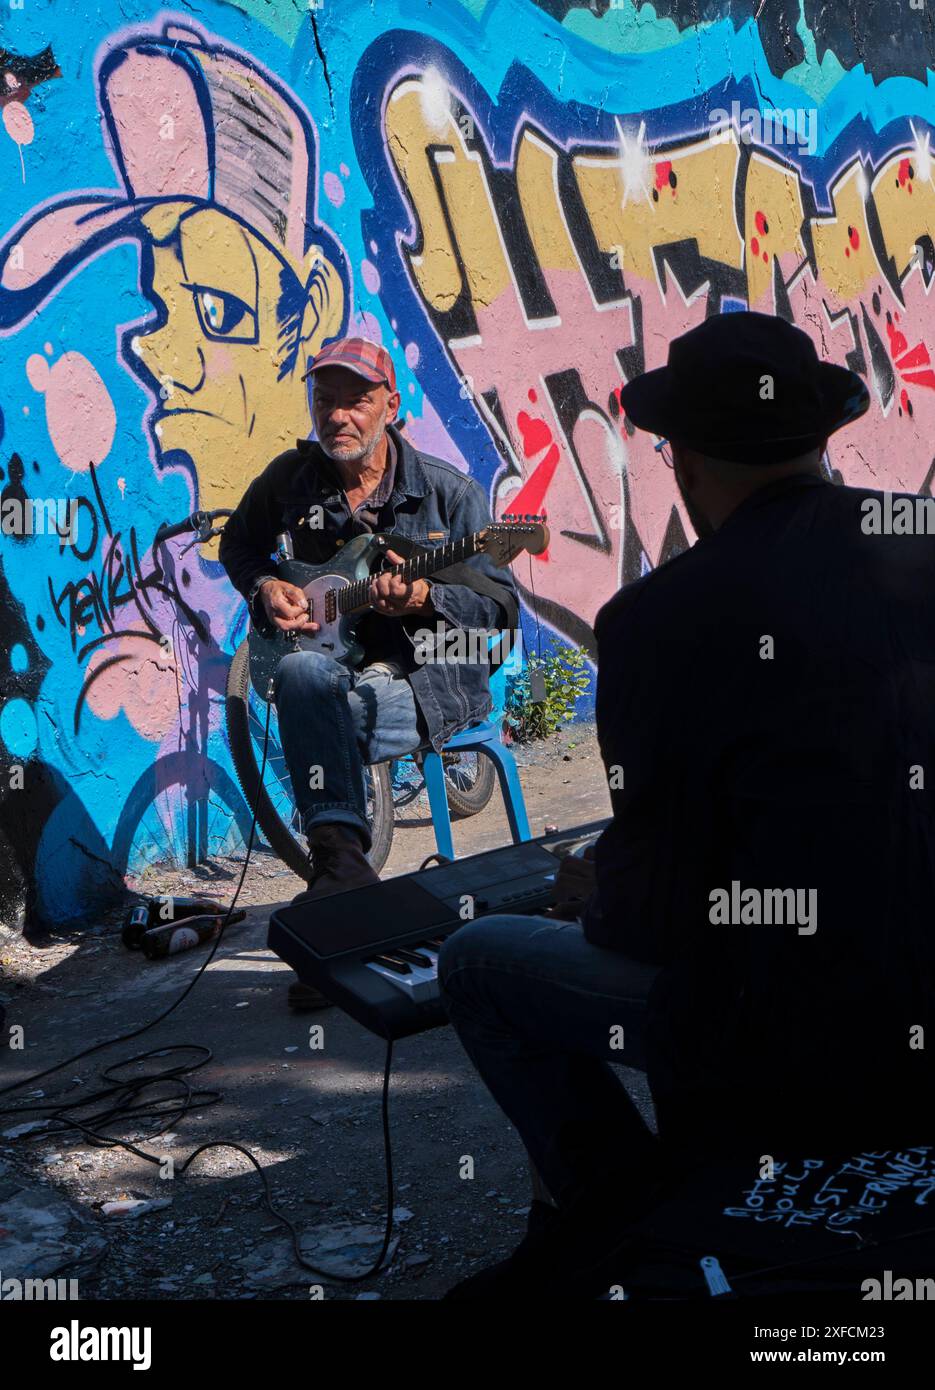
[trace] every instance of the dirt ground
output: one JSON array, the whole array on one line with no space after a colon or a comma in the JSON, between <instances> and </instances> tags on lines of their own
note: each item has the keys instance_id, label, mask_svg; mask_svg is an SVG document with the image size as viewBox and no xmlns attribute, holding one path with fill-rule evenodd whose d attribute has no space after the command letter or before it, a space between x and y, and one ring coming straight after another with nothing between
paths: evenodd
<instances>
[{"instance_id":1,"label":"dirt ground","mask_svg":"<svg viewBox=\"0 0 935 1390\"><path fill-rule=\"evenodd\" d=\"M390 1090L397 1244L389 1268L362 1284L343 1285L304 1271L291 1260L288 1234L263 1205L261 1179L244 1156L230 1148L208 1150L184 1175L160 1177L160 1168L121 1148L101 1148L76 1132L10 1134L36 1116L15 1113L37 1089L33 1102L82 1100L101 1085L101 1069L138 1053L186 1043L210 1049L210 1060L189 1078L197 1093L189 1110L168 1125L124 1120L107 1131L178 1167L199 1144L225 1139L249 1150L267 1174L274 1204L303 1234L303 1250L333 1267L336 1258L364 1262L379 1250L386 1199L380 1108L385 1045L338 1010L296 1016L285 1007L289 968L265 948L268 917L303 886L268 850L254 852L239 903L248 913L246 921L229 929L211 964L184 1003L160 1025L0 1100L0 1183L0 1266L12 1275L8 1226L18 1228L23 1263L40 1251L30 1273L77 1261L80 1298L308 1299L315 1284L326 1298L435 1299L462 1276L507 1254L523 1235L531 1188L523 1147L471 1068L450 1028L438 1029L395 1045ZM75 936L51 937L39 946L0 931L0 1000L7 1008L6 1030L23 1025L22 1050L4 1048L0 1087L35 1073L95 1042L142 1026L168 1007L201 968L207 947L154 963L121 946L119 912ZM519 749L521 773L533 834L604 818L610 807L592 727L579 725L531 751ZM129 886L145 894L211 892L230 900L243 860L218 860L190 871L152 872ZM435 847L424 796L401 812L385 876L413 870ZM454 825L458 854L496 847L509 839L497 792L485 813ZM126 1198L155 1203L128 1215L104 1214L104 1204ZM640 1074L620 1071L645 1113L650 1103ZM322 1048L309 1046L312 1026L324 1028Z\"/></svg>"}]
</instances>

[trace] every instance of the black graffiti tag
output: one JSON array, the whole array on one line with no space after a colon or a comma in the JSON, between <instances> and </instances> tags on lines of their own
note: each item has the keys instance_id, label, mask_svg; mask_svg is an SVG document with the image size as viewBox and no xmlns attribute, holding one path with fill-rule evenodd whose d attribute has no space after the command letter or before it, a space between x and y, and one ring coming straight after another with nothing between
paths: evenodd
<instances>
[{"instance_id":1,"label":"black graffiti tag","mask_svg":"<svg viewBox=\"0 0 935 1390\"><path fill-rule=\"evenodd\" d=\"M62 539L62 550L70 549L79 560L86 561L97 551L102 529L106 539L99 568L89 570L81 579L68 582L56 591L50 576L48 583L52 608L59 623L68 631L78 661L83 663L94 650L130 636L164 646L164 636L153 614L153 594L161 595L179 610L203 641L209 639L201 617L193 612L182 598L173 573L168 572L154 556L148 569L142 564L136 527L130 526L125 544L122 531L114 531L93 467L91 471L94 500L84 494L77 499L77 522L68 541ZM92 683L117 662L130 658L124 653L99 663L86 679L78 695L75 710L75 726ZM116 626L117 610L132 604L139 621L131 626ZM90 521L90 542L82 547L78 541L83 516Z\"/></svg>"}]
</instances>

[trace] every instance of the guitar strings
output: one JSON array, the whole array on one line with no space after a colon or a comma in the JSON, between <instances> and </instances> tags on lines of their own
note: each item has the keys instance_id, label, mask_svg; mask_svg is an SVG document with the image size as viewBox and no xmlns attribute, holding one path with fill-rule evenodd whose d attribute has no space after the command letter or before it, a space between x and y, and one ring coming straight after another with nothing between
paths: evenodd
<instances>
[{"instance_id":1,"label":"guitar strings","mask_svg":"<svg viewBox=\"0 0 935 1390\"><path fill-rule=\"evenodd\" d=\"M394 574L401 575L408 569L413 578L424 578L427 574L465 560L469 546L471 555L477 552L477 538L480 533L476 533L448 544L433 552L426 552L392 568ZM370 577L353 582L340 591L330 591L326 598L336 593L338 610L345 613L365 605L370 583Z\"/></svg>"},{"instance_id":2,"label":"guitar strings","mask_svg":"<svg viewBox=\"0 0 935 1390\"><path fill-rule=\"evenodd\" d=\"M478 552L478 541L482 534L493 529L496 524L492 523L481 531L447 544L434 551L428 551L392 567L392 574L402 576L408 571L413 579L424 578L429 574L469 558ZM340 590L329 590L325 596L326 603L330 600L335 603L338 612L347 613L366 606L372 576L354 582ZM538 616L534 609L537 627L537 642L541 656L541 632L539 628ZM532 579L530 554L530 578L534 600L535 594ZM514 528L519 531L531 529L527 526L521 525Z\"/></svg>"}]
</instances>

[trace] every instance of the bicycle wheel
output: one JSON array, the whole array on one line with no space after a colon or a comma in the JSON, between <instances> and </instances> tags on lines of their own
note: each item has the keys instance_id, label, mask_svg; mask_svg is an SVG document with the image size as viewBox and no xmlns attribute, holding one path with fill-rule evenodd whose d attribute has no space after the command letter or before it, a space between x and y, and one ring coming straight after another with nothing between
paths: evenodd
<instances>
[{"instance_id":1,"label":"bicycle wheel","mask_svg":"<svg viewBox=\"0 0 935 1390\"><path fill-rule=\"evenodd\" d=\"M471 817L484 809L490 801L496 782L496 769L491 759L483 752L453 751L442 754L449 809L452 817L458 819Z\"/></svg>"},{"instance_id":2,"label":"bicycle wheel","mask_svg":"<svg viewBox=\"0 0 935 1390\"><path fill-rule=\"evenodd\" d=\"M139 872L152 864L191 868L209 861L211 853L233 851L238 841L248 838L252 814L229 774L219 765L206 757L193 770L192 759L182 750L164 755L142 773L127 796L114 831L111 848L111 861L121 877Z\"/></svg>"},{"instance_id":3,"label":"bicycle wheel","mask_svg":"<svg viewBox=\"0 0 935 1390\"><path fill-rule=\"evenodd\" d=\"M253 691L249 675L248 644L245 639L236 650L228 673L226 704L227 727L233 764L248 804L257 808L257 823L274 851L298 876L307 878L309 873L308 857L279 736L275 708L271 710L266 766L262 785L259 777L266 721L266 706ZM367 817L371 827L372 844L367 858L375 872L379 873L389 854L393 836L393 803L388 764L384 763L365 768L367 784Z\"/></svg>"}]
</instances>

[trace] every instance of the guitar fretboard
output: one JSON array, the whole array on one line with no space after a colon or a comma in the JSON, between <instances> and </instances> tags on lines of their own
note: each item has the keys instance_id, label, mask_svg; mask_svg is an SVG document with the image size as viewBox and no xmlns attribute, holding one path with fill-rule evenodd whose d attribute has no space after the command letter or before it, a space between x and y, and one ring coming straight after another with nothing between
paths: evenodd
<instances>
[{"instance_id":1,"label":"guitar fretboard","mask_svg":"<svg viewBox=\"0 0 935 1390\"><path fill-rule=\"evenodd\" d=\"M476 532L471 535L422 554L382 572L390 573L409 582L419 579L424 579L436 572L467 560L477 553L484 532ZM369 594L371 578L365 578L354 582L338 591L337 598L338 610L343 614L370 608Z\"/></svg>"}]
</instances>

